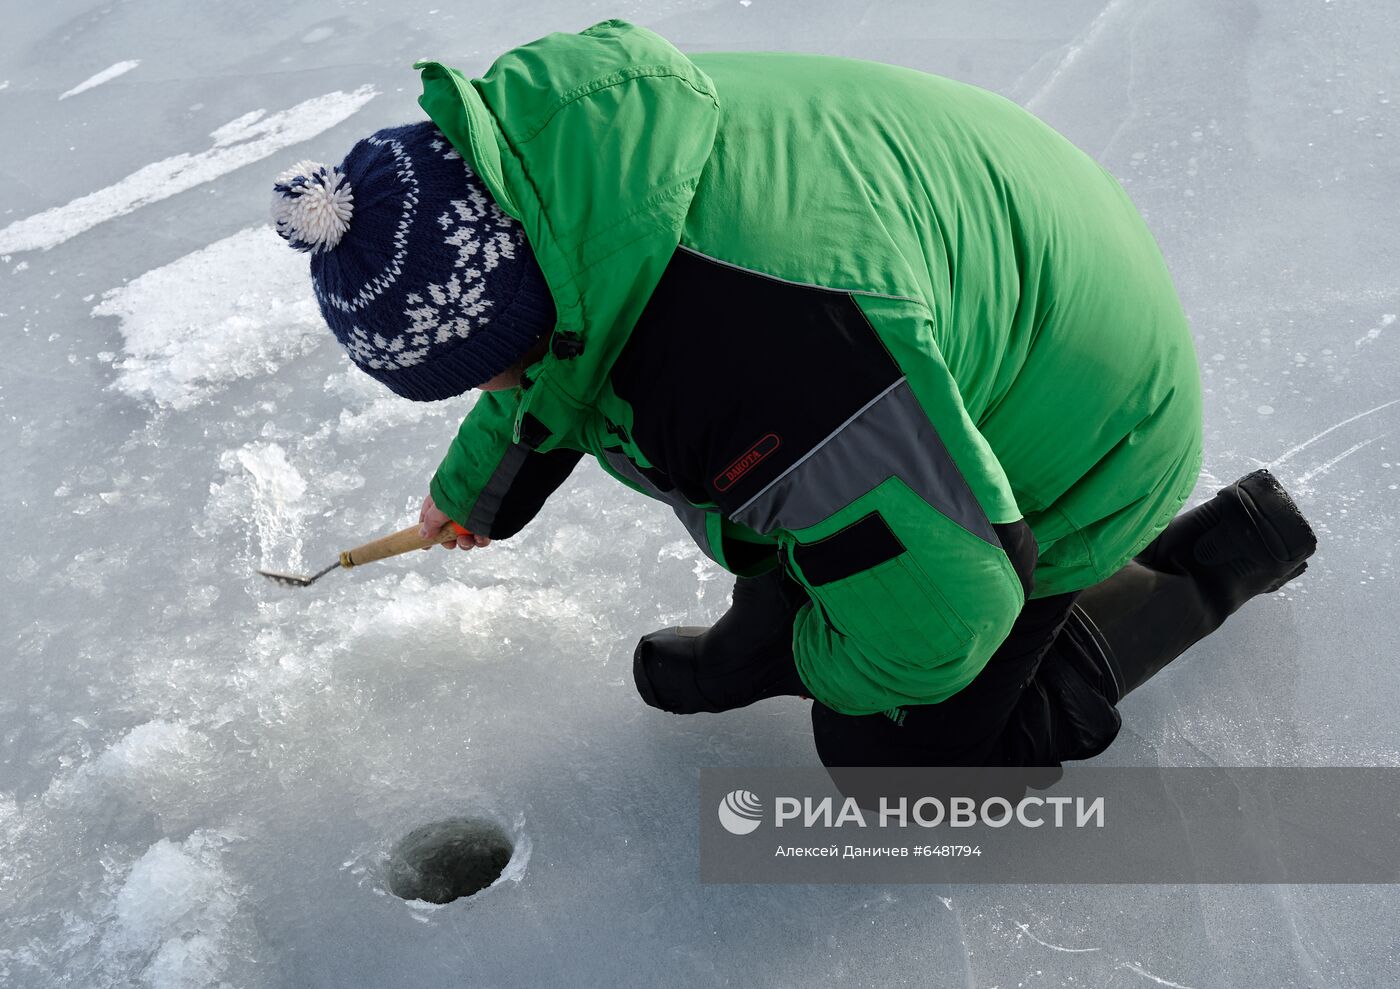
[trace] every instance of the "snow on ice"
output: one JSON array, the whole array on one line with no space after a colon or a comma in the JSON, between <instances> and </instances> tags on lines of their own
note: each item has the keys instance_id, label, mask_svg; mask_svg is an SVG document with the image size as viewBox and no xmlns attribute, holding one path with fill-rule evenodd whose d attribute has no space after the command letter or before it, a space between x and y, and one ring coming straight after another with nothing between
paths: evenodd
<instances>
[{"instance_id":1,"label":"snow on ice","mask_svg":"<svg viewBox=\"0 0 1400 989\"><path fill-rule=\"evenodd\" d=\"M136 68L141 64L140 60L128 60L116 63L97 73L60 95L58 100L63 100L80 94L117 78Z\"/></svg>"},{"instance_id":2,"label":"snow on ice","mask_svg":"<svg viewBox=\"0 0 1400 989\"><path fill-rule=\"evenodd\" d=\"M125 357L117 363L116 387L130 395L181 410L207 398L213 389L227 381L264 373L312 349L325 338L325 326L307 289L306 263L289 253L284 242L265 225L244 230L106 292L92 311L93 316L116 316L120 321Z\"/></svg>"}]
</instances>

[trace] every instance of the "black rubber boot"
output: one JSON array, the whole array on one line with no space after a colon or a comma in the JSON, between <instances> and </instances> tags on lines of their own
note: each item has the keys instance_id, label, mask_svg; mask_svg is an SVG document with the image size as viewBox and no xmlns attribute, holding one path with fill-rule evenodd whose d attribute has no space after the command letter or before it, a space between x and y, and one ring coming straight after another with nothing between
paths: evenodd
<instances>
[{"instance_id":1,"label":"black rubber boot","mask_svg":"<svg viewBox=\"0 0 1400 989\"><path fill-rule=\"evenodd\" d=\"M1247 600L1259 594L1273 592L1306 570L1306 560L1316 551L1316 535L1288 493L1270 471L1261 467L1222 489L1212 499L1174 518L1165 530L1135 558L1141 564L1162 572L1193 574L1208 587L1217 605L1225 610L1222 620L1237 609Z\"/></svg>"},{"instance_id":2,"label":"black rubber boot","mask_svg":"<svg viewBox=\"0 0 1400 989\"><path fill-rule=\"evenodd\" d=\"M1268 469L1258 469L1220 490L1212 499L1176 517L1154 541L1117 573L1080 593L1075 606L1112 661L1121 697L1142 684L1220 625L1252 597L1277 590L1306 570L1306 560L1316 549L1316 537L1291 498Z\"/></svg>"},{"instance_id":3,"label":"black rubber boot","mask_svg":"<svg viewBox=\"0 0 1400 989\"><path fill-rule=\"evenodd\" d=\"M792 619L808 598L804 590L779 568L755 578L739 578L734 586L731 609L712 627L676 627L649 633L640 640L634 654L634 683L646 704L671 713L716 713L737 708L771 697L806 693L797 673L791 649Z\"/></svg>"},{"instance_id":4,"label":"black rubber boot","mask_svg":"<svg viewBox=\"0 0 1400 989\"><path fill-rule=\"evenodd\" d=\"M1083 591L1071 610L1085 632L1081 642L1098 646L1091 654L1101 655L1110 667L1117 696L1111 699L1114 704L1157 673L1201 639L1217 629L1224 620L1219 608L1208 600L1200 583L1191 575L1159 572L1132 560L1111 577Z\"/></svg>"}]
</instances>

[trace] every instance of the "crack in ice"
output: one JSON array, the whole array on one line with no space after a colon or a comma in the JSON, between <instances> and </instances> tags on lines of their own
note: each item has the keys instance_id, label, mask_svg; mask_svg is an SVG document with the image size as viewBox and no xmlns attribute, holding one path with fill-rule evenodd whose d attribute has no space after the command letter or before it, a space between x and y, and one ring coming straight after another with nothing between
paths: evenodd
<instances>
[{"instance_id":1,"label":"crack in ice","mask_svg":"<svg viewBox=\"0 0 1400 989\"><path fill-rule=\"evenodd\" d=\"M1024 104L1026 108L1034 110L1049 93L1053 90L1065 71L1072 67L1084 51L1096 43L1114 12L1123 5L1124 0L1109 0L1082 35L1074 41L1070 42L1064 55L1046 80Z\"/></svg>"},{"instance_id":2,"label":"crack in ice","mask_svg":"<svg viewBox=\"0 0 1400 989\"><path fill-rule=\"evenodd\" d=\"M1077 948L1071 948L1053 944L1039 938L1031 932L1027 923L1016 922L1016 926L1025 934L1037 943L1053 950L1066 953L1089 953L1102 951L1101 947Z\"/></svg>"},{"instance_id":3,"label":"crack in ice","mask_svg":"<svg viewBox=\"0 0 1400 989\"><path fill-rule=\"evenodd\" d=\"M1301 486L1315 476L1326 473L1340 461L1385 435L1381 434L1358 443L1349 448L1342 453L1295 479L1295 483Z\"/></svg>"},{"instance_id":4,"label":"crack in ice","mask_svg":"<svg viewBox=\"0 0 1400 989\"><path fill-rule=\"evenodd\" d=\"M1400 397L1343 420L1327 428L1299 444L1289 449L1273 460L1262 465L1272 469L1287 460L1337 429L1348 424L1387 408L1400 402Z\"/></svg>"},{"instance_id":5,"label":"crack in ice","mask_svg":"<svg viewBox=\"0 0 1400 989\"><path fill-rule=\"evenodd\" d=\"M1126 969L1157 983L1172 989L1193 989L1188 986L1156 976L1135 963L1129 962L1120 962L1116 967L1120 969Z\"/></svg>"}]
</instances>

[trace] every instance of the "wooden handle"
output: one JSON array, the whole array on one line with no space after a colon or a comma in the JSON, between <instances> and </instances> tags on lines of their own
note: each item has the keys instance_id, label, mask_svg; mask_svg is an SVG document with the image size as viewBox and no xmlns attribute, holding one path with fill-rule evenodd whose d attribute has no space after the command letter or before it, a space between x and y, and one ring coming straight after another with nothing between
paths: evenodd
<instances>
[{"instance_id":1,"label":"wooden handle","mask_svg":"<svg viewBox=\"0 0 1400 989\"><path fill-rule=\"evenodd\" d=\"M347 568L399 555L438 544L455 543L459 535L468 534L467 530L452 521L434 538L425 540L419 536L421 525L415 524L397 532L340 554L340 566Z\"/></svg>"}]
</instances>

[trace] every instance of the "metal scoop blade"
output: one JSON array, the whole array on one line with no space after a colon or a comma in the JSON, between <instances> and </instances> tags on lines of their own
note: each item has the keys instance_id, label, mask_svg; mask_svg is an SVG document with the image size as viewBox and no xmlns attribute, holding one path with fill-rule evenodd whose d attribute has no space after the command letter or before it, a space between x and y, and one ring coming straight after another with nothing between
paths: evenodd
<instances>
[{"instance_id":1,"label":"metal scoop blade","mask_svg":"<svg viewBox=\"0 0 1400 989\"><path fill-rule=\"evenodd\" d=\"M366 563L384 559L411 551L425 549L440 543L455 543L459 536L471 534L456 522L452 522L427 539L420 536L420 525L416 524L394 533L353 549L341 552L337 560L313 575L309 576L260 569L256 572L284 587L308 587L332 570L339 568L350 568Z\"/></svg>"},{"instance_id":2,"label":"metal scoop blade","mask_svg":"<svg viewBox=\"0 0 1400 989\"><path fill-rule=\"evenodd\" d=\"M283 586L290 587L305 587L309 586L332 570L341 566L340 561L336 561L317 573L310 576L296 575L278 571L258 570L260 574Z\"/></svg>"}]
</instances>

